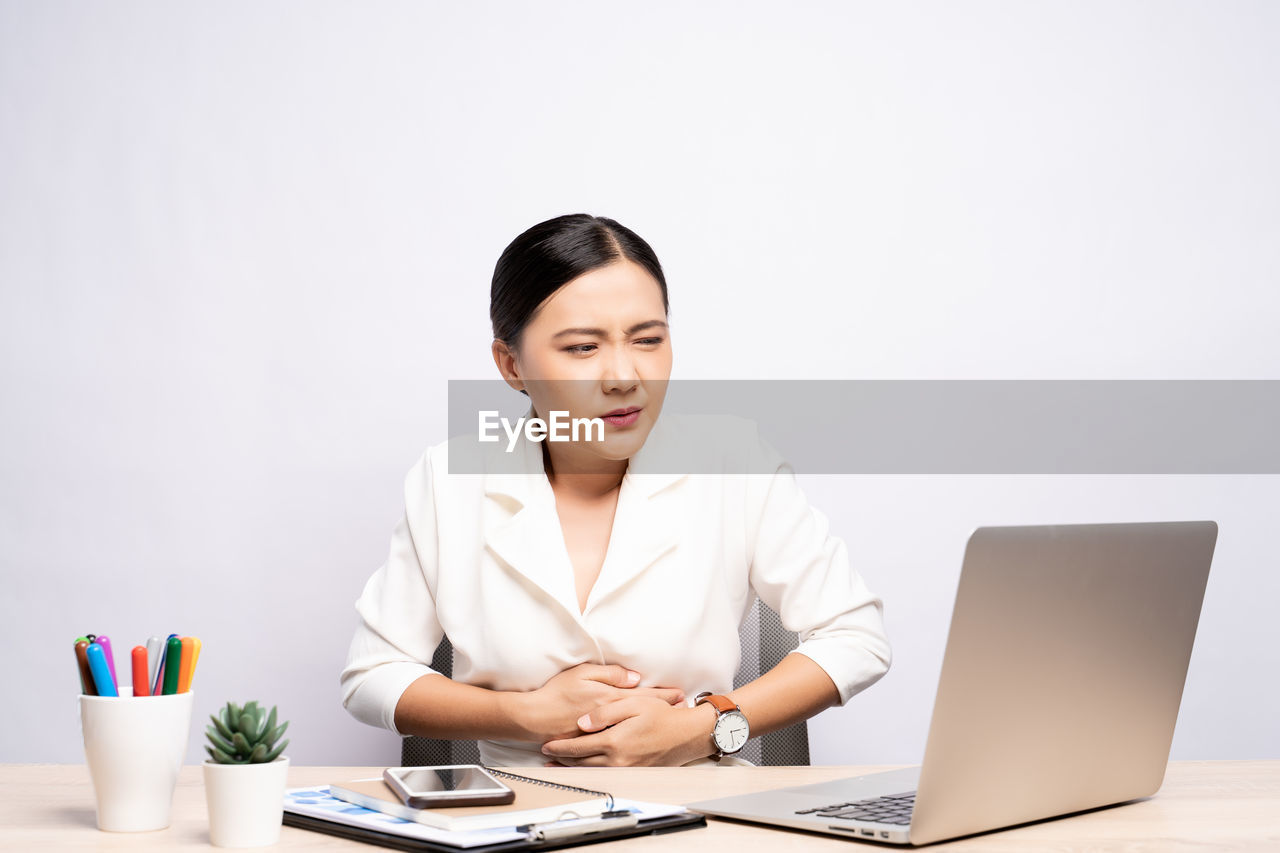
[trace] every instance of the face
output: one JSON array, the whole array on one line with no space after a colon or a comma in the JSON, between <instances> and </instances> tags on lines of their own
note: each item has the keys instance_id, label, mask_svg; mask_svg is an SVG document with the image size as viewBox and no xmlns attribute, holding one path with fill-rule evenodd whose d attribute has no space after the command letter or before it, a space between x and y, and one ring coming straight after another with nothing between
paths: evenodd
<instances>
[{"instance_id":1,"label":"face","mask_svg":"<svg viewBox=\"0 0 1280 853\"><path fill-rule=\"evenodd\" d=\"M551 411L568 411L570 418L603 418L604 441L548 442L546 447L553 457L574 461L573 468L590 468L592 462L626 460L642 447L661 410L672 365L672 351L660 286L640 265L625 260L585 273L556 291L541 305L523 331L516 351L495 340L492 350L500 371L512 387L527 391L536 415L546 421Z\"/></svg>"}]
</instances>

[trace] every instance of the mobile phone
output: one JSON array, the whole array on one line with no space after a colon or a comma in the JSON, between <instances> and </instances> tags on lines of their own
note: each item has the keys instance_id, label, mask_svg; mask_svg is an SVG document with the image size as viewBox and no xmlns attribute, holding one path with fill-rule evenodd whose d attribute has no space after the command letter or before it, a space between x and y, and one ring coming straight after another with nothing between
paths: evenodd
<instances>
[{"instance_id":1,"label":"mobile phone","mask_svg":"<svg viewBox=\"0 0 1280 853\"><path fill-rule=\"evenodd\" d=\"M475 765L451 765L441 766L397 767L384 770L382 779L410 807L421 808L478 805L502 805L514 802L515 792L482 767Z\"/></svg>"}]
</instances>

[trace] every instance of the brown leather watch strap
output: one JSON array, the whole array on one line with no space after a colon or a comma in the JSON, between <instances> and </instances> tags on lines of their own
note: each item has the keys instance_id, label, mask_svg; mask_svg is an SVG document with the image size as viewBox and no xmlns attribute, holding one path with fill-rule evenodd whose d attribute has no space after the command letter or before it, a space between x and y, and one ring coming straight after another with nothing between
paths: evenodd
<instances>
[{"instance_id":1,"label":"brown leather watch strap","mask_svg":"<svg viewBox=\"0 0 1280 853\"><path fill-rule=\"evenodd\" d=\"M718 712L723 713L736 710L740 710L739 706L727 696L715 694L710 694L698 697L697 702L706 702L714 706Z\"/></svg>"}]
</instances>

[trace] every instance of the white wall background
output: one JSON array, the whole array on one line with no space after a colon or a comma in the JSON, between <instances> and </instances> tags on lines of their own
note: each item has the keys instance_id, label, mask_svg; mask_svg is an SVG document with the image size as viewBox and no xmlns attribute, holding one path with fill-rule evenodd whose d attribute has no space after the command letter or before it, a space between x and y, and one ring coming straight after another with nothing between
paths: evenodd
<instances>
[{"instance_id":1,"label":"white wall background","mask_svg":"<svg viewBox=\"0 0 1280 853\"><path fill-rule=\"evenodd\" d=\"M196 720L230 697L276 702L292 724L295 763L394 763L397 739L351 720L340 706L337 682L363 581L381 563L401 505L401 478L424 447L444 439L446 379L490 377L487 285L500 249L528 225L577 210L617 217L651 241L669 273L677 376L711 378L1280 378L1280 159L1280 7L1268 2L858 3L79 3L1 1L0 11L0 635L10 687L0 708L0 761L81 762L71 639L87 630L112 635L120 652L153 632L201 635ZM803 480L886 605L897 661L884 682L811 723L814 763L913 761L921 756L964 540L976 524L1216 518L1222 528L1174 748L1174 758L1280 758L1277 520L1280 477L828 477ZM197 721L189 760L202 758Z\"/></svg>"}]
</instances>

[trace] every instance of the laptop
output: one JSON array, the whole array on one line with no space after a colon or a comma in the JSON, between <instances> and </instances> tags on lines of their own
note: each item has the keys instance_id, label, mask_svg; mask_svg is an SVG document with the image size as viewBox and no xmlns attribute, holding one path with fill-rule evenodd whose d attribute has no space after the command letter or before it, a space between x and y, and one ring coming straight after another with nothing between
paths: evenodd
<instances>
[{"instance_id":1,"label":"laptop","mask_svg":"<svg viewBox=\"0 0 1280 853\"><path fill-rule=\"evenodd\" d=\"M984 527L973 531L967 543L922 766L689 804L689 809L710 815L883 843L920 845L1150 797L1162 784L1217 534L1214 521Z\"/></svg>"}]
</instances>

